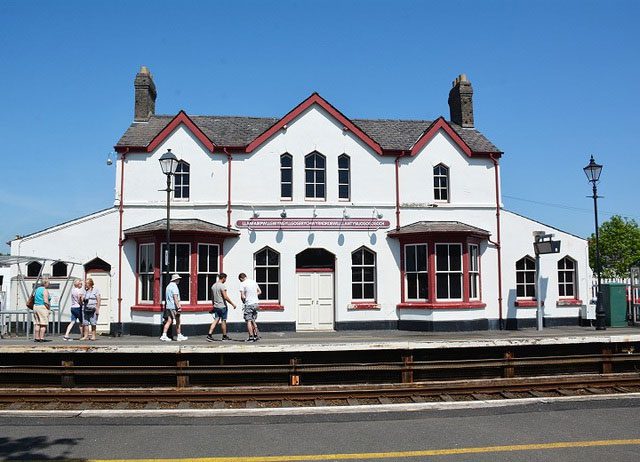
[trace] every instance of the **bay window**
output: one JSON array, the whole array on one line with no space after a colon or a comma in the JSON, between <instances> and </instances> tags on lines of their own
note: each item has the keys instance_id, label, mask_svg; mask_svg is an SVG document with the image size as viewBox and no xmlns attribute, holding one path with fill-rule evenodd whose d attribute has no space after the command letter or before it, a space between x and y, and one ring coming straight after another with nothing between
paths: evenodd
<instances>
[{"instance_id":1,"label":"bay window","mask_svg":"<svg viewBox=\"0 0 640 462\"><path fill-rule=\"evenodd\" d=\"M406 296L406 300L426 300L428 296L427 257L427 244L409 244L404 247L405 253L405 274Z\"/></svg>"},{"instance_id":2,"label":"bay window","mask_svg":"<svg viewBox=\"0 0 640 462\"><path fill-rule=\"evenodd\" d=\"M142 303L153 303L154 274L155 246L152 242L146 244L140 244L139 248L138 261L139 289L139 295L138 300Z\"/></svg>"},{"instance_id":3,"label":"bay window","mask_svg":"<svg viewBox=\"0 0 640 462\"><path fill-rule=\"evenodd\" d=\"M462 244L439 244L435 244L436 268L436 279L437 293L436 298L439 300L462 300L463 280L462 255Z\"/></svg>"},{"instance_id":4,"label":"bay window","mask_svg":"<svg viewBox=\"0 0 640 462\"><path fill-rule=\"evenodd\" d=\"M198 244L198 257L197 290L197 301L202 302L211 301L211 286L216 282L219 271L219 255L220 257L219 245L215 244Z\"/></svg>"}]
</instances>

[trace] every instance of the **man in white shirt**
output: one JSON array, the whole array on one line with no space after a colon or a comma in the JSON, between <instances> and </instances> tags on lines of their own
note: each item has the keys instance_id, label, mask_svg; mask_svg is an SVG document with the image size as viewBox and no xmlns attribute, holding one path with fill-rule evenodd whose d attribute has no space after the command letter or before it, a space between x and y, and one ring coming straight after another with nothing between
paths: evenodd
<instances>
[{"instance_id":1,"label":"man in white shirt","mask_svg":"<svg viewBox=\"0 0 640 462\"><path fill-rule=\"evenodd\" d=\"M174 318L176 322L177 341L184 341L189 338L181 334L180 312L181 308L180 295L179 289L177 283L181 278L179 274L174 274L166 288L165 295L165 313L166 321L164 325L162 336L160 338L161 341L172 341L167 335L169 327L172 325Z\"/></svg>"},{"instance_id":2,"label":"man in white shirt","mask_svg":"<svg viewBox=\"0 0 640 462\"><path fill-rule=\"evenodd\" d=\"M240 296L244 306L244 318L247 324L247 330L250 337L245 341L250 342L256 342L260 338L256 322L257 316L257 311L259 300L259 295L262 293L258 285L255 281L248 278L245 273L240 273L238 277L240 281Z\"/></svg>"}]
</instances>

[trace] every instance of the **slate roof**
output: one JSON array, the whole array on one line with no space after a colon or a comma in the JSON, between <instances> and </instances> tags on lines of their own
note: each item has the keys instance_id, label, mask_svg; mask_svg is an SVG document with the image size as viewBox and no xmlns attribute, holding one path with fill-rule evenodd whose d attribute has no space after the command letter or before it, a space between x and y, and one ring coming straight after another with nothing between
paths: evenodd
<instances>
[{"instance_id":1,"label":"slate roof","mask_svg":"<svg viewBox=\"0 0 640 462\"><path fill-rule=\"evenodd\" d=\"M421 221L401 227L399 230L392 230L387 233L390 237L394 237L402 235L438 233L459 233L475 235L484 237L488 237L492 234L490 232L477 227L456 221Z\"/></svg>"},{"instance_id":2,"label":"slate roof","mask_svg":"<svg viewBox=\"0 0 640 462\"><path fill-rule=\"evenodd\" d=\"M244 147L277 122L279 118L240 117L232 116L189 116L193 121L215 145L230 147ZM354 123L385 150L409 150L434 121L426 120L352 119ZM133 122L118 142L116 147L146 147L154 138L174 117L169 115L153 115L148 122ZM469 146L473 152L492 153L501 153L501 151L483 135L475 129L464 128L449 122L452 127Z\"/></svg>"},{"instance_id":3,"label":"slate roof","mask_svg":"<svg viewBox=\"0 0 640 462\"><path fill-rule=\"evenodd\" d=\"M198 219L170 219L171 228L171 232L194 232L220 235L230 237L239 236L240 233L234 229L228 229L225 227ZM155 233L154 232L166 231L166 219L161 219L149 223L124 230L125 236Z\"/></svg>"}]
</instances>

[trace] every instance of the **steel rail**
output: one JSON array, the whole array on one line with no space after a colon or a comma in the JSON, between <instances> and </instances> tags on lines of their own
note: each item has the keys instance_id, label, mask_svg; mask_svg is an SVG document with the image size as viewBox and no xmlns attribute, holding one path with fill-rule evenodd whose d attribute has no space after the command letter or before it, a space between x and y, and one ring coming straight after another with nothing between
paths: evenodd
<instances>
[{"instance_id":1,"label":"steel rail","mask_svg":"<svg viewBox=\"0 0 640 462\"><path fill-rule=\"evenodd\" d=\"M187 388L171 387L150 389L146 388L66 388L62 387L48 388L3 388L0 397L0 403L29 402L50 402L54 400L62 402L215 402L226 401L230 402L255 401L296 401L376 398L398 398L416 396L468 395L520 392L587 389L592 388L640 387L640 373L619 373L617 374L579 374L567 376L548 376L494 379L482 379L420 382L409 384L299 386L259 387L191 387Z\"/></svg>"},{"instance_id":2,"label":"steel rail","mask_svg":"<svg viewBox=\"0 0 640 462\"><path fill-rule=\"evenodd\" d=\"M119 375L174 375L178 373L190 375L223 375L290 374L379 371L400 372L408 370L424 371L500 368L511 367L530 367L539 366L548 367L574 365L589 365L607 363L640 363L640 354L632 353L618 353L606 355L601 354L543 357L531 357L512 359L473 359L457 360L413 361L408 365L400 361L394 362L319 364L308 363L265 365L186 365L179 367L175 365L93 365L89 366L77 365L0 365L0 374L46 374L100 375L104 374Z\"/></svg>"}]
</instances>

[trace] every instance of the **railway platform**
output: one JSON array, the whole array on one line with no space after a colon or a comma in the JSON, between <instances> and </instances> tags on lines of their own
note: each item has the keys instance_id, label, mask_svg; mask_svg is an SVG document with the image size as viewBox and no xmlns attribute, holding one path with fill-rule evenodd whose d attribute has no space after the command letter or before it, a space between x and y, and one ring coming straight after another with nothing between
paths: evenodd
<instances>
[{"instance_id":1,"label":"railway platform","mask_svg":"<svg viewBox=\"0 0 640 462\"><path fill-rule=\"evenodd\" d=\"M0 353L45 352L66 353L80 352L111 353L203 353L212 352L237 353L270 353L389 350L440 350L478 348L499 348L537 346L562 346L598 344L631 344L640 341L640 328L636 327L608 329L603 331L582 327L564 327L560 328L547 328L542 331L531 329L492 331L454 332L419 332L398 330L264 333L258 342L244 342L246 335L234 333L231 341L221 341L219 332L214 342L207 342L204 336L194 336L183 342L162 342L156 337L131 336L113 337L100 335L96 341L65 340L59 335L49 335L46 343L35 343L22 337L5 338L0 340Z\"/></svg>"}]
</instances>

